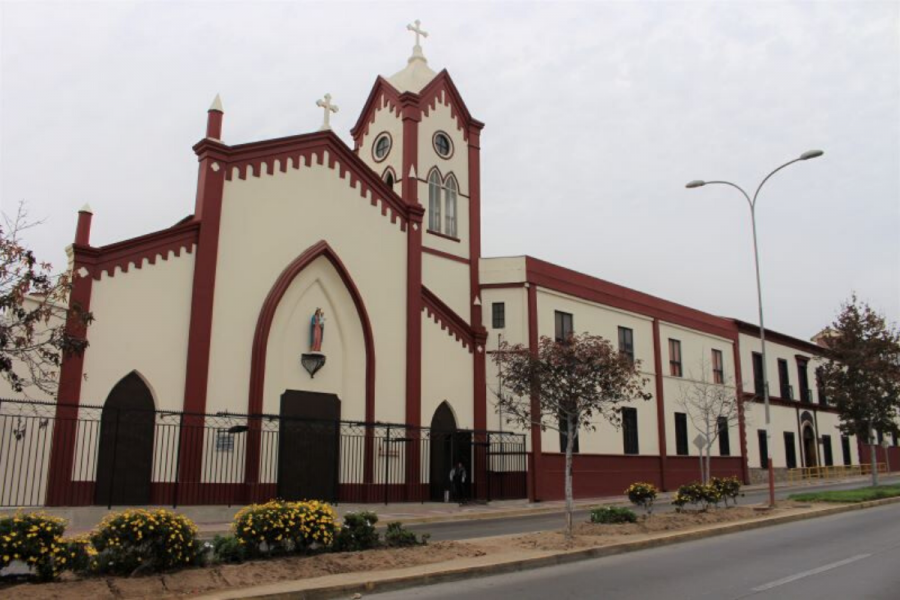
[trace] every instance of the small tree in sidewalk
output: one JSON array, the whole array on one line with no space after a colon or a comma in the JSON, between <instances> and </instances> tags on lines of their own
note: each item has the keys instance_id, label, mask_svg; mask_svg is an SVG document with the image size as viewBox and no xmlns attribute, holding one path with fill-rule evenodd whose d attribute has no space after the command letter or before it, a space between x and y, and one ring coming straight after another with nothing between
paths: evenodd
<instances>
[{"instance_id":1,"label":"small tree in sidewalk","mask_svg":"<svg viewBox=\"0 0 900 600\"><path fill-rule=\"evenodd\" d=\"M711 449L720 436L723 428L729 429L739 425L741 410L747 407L742 405L737 391L732 381L727 379L721 383L716 383L709 380L710 369L708 363L702 362L700 378L695 378L693 373L689 372L687 377L682 383L680 396L676 399L676 403L686 414L693 427L703 438L703 444L700 448L701 480L704 484L709 483L711 476Z\"/></svg>"},{"instance_id":2,"label":"small tree in sidewalk","mask_svg":"<svg viewBox=\"0 0 900 600\"><path fill-rule=\"evenodd\" d=\"M855 294L842 307L831 328L830 334L824 338L826 362L818 369L821 386L829 402L837 408L841 419L840 430L846 435L856 435L860 442L869 444L871 457L873 486L878 484L875 432L898 432L897 420L900 409L900 329L866 303L859 300Z\"/></svg>"},{"instance_id":3,"label":"small tree in sidewalk","mask_svg":"<svg viewBox=\"0 0 900 600\"><path fill-rule=\"evenodd\" d=\"M539 426L541 431L555 430L565 435L565 452L566 536L572 536L574 504L572 468L574 447L580 431L594 431L599 420L606 421L618 428L621 423L621 409L623 404L639 399L648 400L652 397L642 389L648 380L639 375L640 363L621 353L602 337L585 333L578 335L572 334L562 343L545 336L539 340L537 351L533 354L525 345L502 342L493 357L504 385L496 394L498 398L496 409L509 423L528 428L533 425Z\"/></svg>"}]
</instances>

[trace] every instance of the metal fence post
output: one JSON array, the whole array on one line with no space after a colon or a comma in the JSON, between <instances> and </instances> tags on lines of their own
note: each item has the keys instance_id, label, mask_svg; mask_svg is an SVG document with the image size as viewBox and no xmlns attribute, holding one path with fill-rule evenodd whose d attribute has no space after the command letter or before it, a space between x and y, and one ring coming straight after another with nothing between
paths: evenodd
<instances>
[{"instance_id":1,"label":"metal fence post","mask_svg":"<svg viewBox=\"0 0 900 600\"><path fill-rule=\"evenodd\" d=\"M391 433L391 428L389 425L386 430L386 437L384 445L385 447L385 465L384 488L384 504L388 505L388 490L389 468L390 451Z\"/></svg>"},{"instance_id":2,"label":"metal fence post","mask_svg":"<svg viewBox=\"0 0 900 600\"><path fill-rule=\"evenodd\" d=\"M116 465L119 440L118 440L120 416L120 411L117 407L116 412L113 451L110 479L110 483L108 493L108 509L111 509L116 471ZM101 427L101 438L102 436L102 425ZM102 422L102 414L101 416L101 424Z\"/></svg>"}]
</instances>

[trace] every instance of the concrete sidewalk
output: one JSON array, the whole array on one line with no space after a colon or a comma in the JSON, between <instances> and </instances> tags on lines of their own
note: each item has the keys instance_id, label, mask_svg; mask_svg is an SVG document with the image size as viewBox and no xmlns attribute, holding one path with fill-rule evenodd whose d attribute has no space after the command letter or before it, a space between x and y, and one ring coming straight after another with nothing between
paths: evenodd
<instances>
[{"instance_id":1,"label":"concrete sidewalk","mask_svg":"<svg viewBox=\"0 0 900 600\"><path fill-rule=\"evenodd\" d=\"M462 506L454 503L440 503L436 502L393 504L339 504L334 507L338 515L366 510L376 512L381 523L400 521L406 524L430 523L494 519L563 512L565 508L565 501L559 500L534 503L526 499L467 504ZM242 506L182 506L175 509L195 522L203 537L211 537L216 534L229 532L234 515ZM27 511L36 510L67 519L69 523L67 534L76 535L90 531L109 511L106 507L93 506L89 507L23 509ZM864 484L870 479L866 476L831 480L818 480L802 484L776 483L776 489L794 488L801 490L809 485L834 484L857 482ZM576 509L584 509L592 506L629 503L624 495L575 500ZM757 492L765 490L767 485L748 485L741 488L745 492ZM667 502L675 492L660 493L657 503ZM897 475L890 476L882 475L881 480L897 480ZM0 515L15 513L15 509L3 509ZM113 511L136 507L113 507ZM143 508L172 508L152 506Z\"/></svg>"}]
</instances>

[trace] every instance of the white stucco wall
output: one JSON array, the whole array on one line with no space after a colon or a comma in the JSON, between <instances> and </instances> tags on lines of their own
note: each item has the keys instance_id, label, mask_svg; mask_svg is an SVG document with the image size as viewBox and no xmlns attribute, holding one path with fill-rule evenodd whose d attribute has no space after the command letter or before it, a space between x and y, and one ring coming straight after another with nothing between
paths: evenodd
<instances>
[{"instance_id":1,"label":"white stucco wall","mask_svg":"<svg viewBox=\"0 0 900 600\"><path fill-rule=\"evenodd\" d=\"M329 170L326 157L322 165L315 164L281 172L276 165L273 175L235 179L225 183L215 292L207 411L228 410L241 413L247 410L252 342L259 314L265 298L284 268L312 245L324 239L341 259L363 298L372 325L376 357L376 420L399 422L403 420L405 392L406 233L367 198L360 197L359 190L350 187L350 178L340 179L337 168ZM295 329L284 333L287 339L303 340L308 334L308 321L292 317L284 325ZM348 303L346 295L323 285L321 294L335 304L333 316L349 313L336 305ZM267 385L264 406L273 407L283 391ZM332 322L328 324L344 334L356 325ZM359 406L364 399L342 398L347 406ZM293 354L284 360L294 361L296 349L288 343L284 350ZM317 376L327 379L328 365ZM363 370L352 376L364 381ZM268 360L281 360L271 354ZM352 390L344 386L345 396ZM291 385L302 383L291 379Z\"/></svg>"},{"instance_id":2,"label":"white stucco wall","mask_svg":"<svg viewBox=\"0 0 900 600\"><path fill-rule=\"evenodd\" d=\"M399 116L382 101L375 111L374 121L370 124L367 132L362 139L358 154L365 163L382 178L389 166L397 177L393 190L399 195L401 191L400 179L407 174L402 174L402 122ZM391 148L387 156L382 161L376 161L373 154L375 140L384 132L390 135L392 142Z\"/></svg>"},{"instance_id":3,"label":"white stucco wall","mask_svg":"<svg viewBox=\"0 0 900 600\"><path fill-rule=\"evenodd\" d=\"M82 384L81 403L102 405L114 386L133 370L138 372L150 387L157 410L182 410L183 404L194 263L194 253L183 251L176 257L173 250L165 260L159 256L152 266L146 258L139 269L132 265L126 273L117 268L114 275L105 274L93 282L90 307L95 320L89 327L87 336L90 344L84 358L85 379Z\"/></svg>"},{"instance_id":4,"label":"white stucco wall","mask_svg":"<svg viewBox=\"0 0 900 600\"><path fill-rule=\"evenodd\" d=\"M423 285L433 292L459 316L468 323L471 312L470 301L470 265L426 253L422 254L422 277Z\"/></svg>"}]
</instances>

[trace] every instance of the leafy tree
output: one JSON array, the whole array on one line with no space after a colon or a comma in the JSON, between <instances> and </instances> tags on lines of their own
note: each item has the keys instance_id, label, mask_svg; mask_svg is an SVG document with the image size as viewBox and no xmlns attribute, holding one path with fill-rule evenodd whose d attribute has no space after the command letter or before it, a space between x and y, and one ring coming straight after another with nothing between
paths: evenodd
<instances>
[{"instance_id":1,"label":"leafy tree","mask_svg":"<svg viewBox=\"0 0 900 600\"><path fill-rule=\"evenodd\" d=\"M536 423L543 432L549 429L564 432L566 441L565 460L566 535L571 538L574 507L572 481L573 450L579 431L595 431L598 418L604 420L616 427L620 427L622 405L637 399L649 400L652 396L642 390L648 380L639 376L640 361L633 361L602 337L586 334L571 335L563 343L543 336L534 355L525 345L502 342L493 357L504 385L497 393L497 410L510 423L527 428Z\"/></svg>"},{"instance_id":2,"label":"leafy tree","mask_svg":"<svg viewBox=\"0 0 900 600\"><path fill-rule=\"evenodd\" d=\"M38 261L33 252L25 246L21 236L24 231L41 223L29 221L24 205L20 204L14 217L3 215L3 223L0 227L0 374L16 392L27 392L29 388L35 388L44 394L56 396L59 376L58 370L65 355L82 353L88 344L85 338L72 333L92 322L92 315L78 307L68 308L68 300L71 289L71 273L53 275L51 264Z\"/></svg>"},{"instance_id":3,"label":"leafy tree","mask_svg":"<svg viewBox=\"0 0 900 600\"><path fill-rule=\"evenodd\" d=\"M900 407L900 330L893 324L889 324L884 316L857 298L855 294L842 307L831 328L833 332L824 338L826 360L819 370L820 381L827 398L839 411L841 418L840 430L847 435L856 435L858 440L869 444L873 468L873 486L878 484L874 431L898 432L897 418Z\"/></svg>"}]
</instances>

